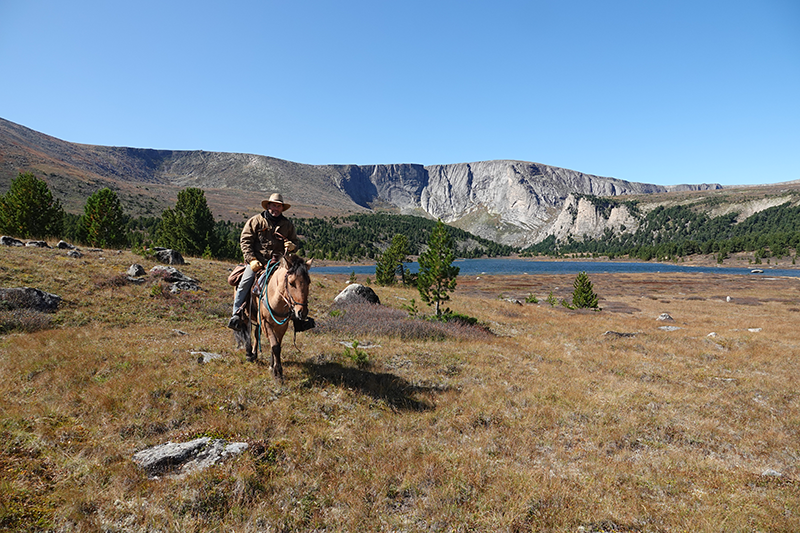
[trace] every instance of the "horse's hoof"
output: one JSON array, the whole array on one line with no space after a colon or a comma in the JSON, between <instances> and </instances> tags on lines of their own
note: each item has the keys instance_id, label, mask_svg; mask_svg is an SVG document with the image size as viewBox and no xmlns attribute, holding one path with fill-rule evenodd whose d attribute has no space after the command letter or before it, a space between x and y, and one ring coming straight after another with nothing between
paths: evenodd
<instances>
[{"instance_id":1,"label":"horse's hoof","mask_svg":"<svg viewBox=\"0 0 800 533\"><path fill-rule=\"evenodd\" d=\"M255 355L247 355L246 357L247 361L253 363L257 362L258 357L254 354Z\"/></svg>"}]
</instances>

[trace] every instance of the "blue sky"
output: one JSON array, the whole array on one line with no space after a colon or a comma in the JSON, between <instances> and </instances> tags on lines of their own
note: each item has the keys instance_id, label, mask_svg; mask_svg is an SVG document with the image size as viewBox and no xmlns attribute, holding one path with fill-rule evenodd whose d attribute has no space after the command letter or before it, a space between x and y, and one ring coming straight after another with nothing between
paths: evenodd
<instances>
[{"instance_id":1,"label":"blue sky","mask_svg":"<svg viewBox=\"0 0 800 533\"><path fill-rule=\"evenodd\" d=\"M0 0L0 117L70 142L145 148L255 153L308 164L420 163L425 165L504 159L532 161L620 179L659 184L715 182L725 185L771 183L800 179L800 4L797 0L543 1L271 1L84 1Z\"/></svg>"}]
</instances>

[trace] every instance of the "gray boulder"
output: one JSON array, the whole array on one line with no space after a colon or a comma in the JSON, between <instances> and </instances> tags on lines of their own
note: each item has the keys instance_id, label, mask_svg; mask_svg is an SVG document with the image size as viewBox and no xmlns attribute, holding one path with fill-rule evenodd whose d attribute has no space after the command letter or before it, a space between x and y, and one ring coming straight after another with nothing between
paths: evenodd
<instances>
[{"instance_id":1,"label":"gray boulder","mask_svg":"<svg viewBox=\"0 0 800 533\"><path fill-rule=\"evenodd\" d=\"M242 442L229 443L222 439L212 439L208 437L203 437L179 444L170 442L143 450L134 454L133 460L151 476L169 475L176 477L181 477L191 472L207 468L226 458L240 454L250 446L246 443Z\"/></svg>"},{"instance_id":2,"label":"gray boulder","mask_svg":"<svg viewBox=\"0 0 800 533\"><path fill-rule=\"evenodd\" d=\"M0 303L7 309L27 308L42 312L55 312L61 301L61 297L35 288L23 287L25 288L8 288L0 289Z\"/></svg>"},{"instance_id":3,"label":"gray boulder","mask_svg":"<svg viewBox=\"0 0 800 533\"><path fill-rule=\"evenodd\" d=\"M132 264L127 271L127 275L133 277L146 275L146 272L143 266L139 264Z\"/></svg>"},{"instance_id":4,"label":"gray boulder","mask_svg":"<svg viewBox=\"0 0 800 533\"><path fill-rule=\"evenodd\" d=\"M194 281L178 281L171 284L170 289L170 293L177 294L182 291L200 291L200 286Z\"/></svg>"},{"instance_id":5,"label":"gray boulder","mask_svg":"<svg viewBox=\"0 0 800 533\"><path fill-rule=\"evenodd\" d=\"M83 254L77 249L73 249L68 252L67 251L67 256L73 258L79 258L83 257Z\"/></svg>"},{"instance_id":6,"label":"gray boulder","mask_svg":"<svg viewBox=\"0 0 800 533\"><path fill-rule=\"evenodd\" d=\"M21 247L25 244L21 241L12 237L6 236L2 236L0 239L0 245L9 246L17 246Z\"/></svg>"},{"instance_id":7,"label":"gray boulder","mask_svg":"<svg viewBox=\"0 0 800 533\"><path fill-rule=\"evenodd\" d=\"M150 269L151 274L162 277L165 281L173 283L174 282L197 282L194 279L185 275L181 272L173 267L157 265Z\"/></svg>"},{"instance_id":8,"label":"gray boulder","mask_svg":"<svg viewBox=\"0 0 800 533\"><path fill-rule=\"evenodd\" d=\"M176 264L184 266L185 262L182 256L178 251L170 249L160 249L156 248L155 251L155 257L159 262L171 265Z\"/></svg>"},{"instance_id":9,"label":"gray boulder","mask_svg":"<svg viewBox=\"0 0 800 533\"><path fill-rule=\"evenodd\" d=\"M370 288L360 284L353 283L348 286L334 298L334 302L338 304L365 303L380 304L379 296Z\"/></svg>"},{"instance_id":10,"label":"gray boulder","mask_svg":"<svg viewBox=\"0 0 800 533\"><path fill-rule=\"evenodd\" d=\"M50 247L46 241L29 241L24 245L28 247L50 248Z\"/></svg>"},{"instance_id":11,"label":"gray boulder","mask_svg":"<svg viewBox=\"0 0 800 533\"><path fill-rule=\"evenodd\" d=\"M57 248L60 249L66 249L73 250L77 248L73 245L62 240L60 240L57 244Z\"/></svg>"}]
</instances>

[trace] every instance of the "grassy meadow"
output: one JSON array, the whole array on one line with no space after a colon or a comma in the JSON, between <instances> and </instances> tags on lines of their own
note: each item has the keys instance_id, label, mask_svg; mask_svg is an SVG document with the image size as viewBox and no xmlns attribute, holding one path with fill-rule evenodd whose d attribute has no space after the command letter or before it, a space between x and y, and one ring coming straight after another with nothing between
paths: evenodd
<instances>
[{"instance_id":1,"label":"grassy meadow","mask_svg":"<svg viewBox=\"0 0 800 533\"><path fill-rule=\"evenodd\" d=\"M11 531L203 532L210 531L493 531L800 532L800 278L687 274L589 275L603 311L574 311L544 302L551 292L559 299L571 296L573 275L462 277L448 307L478 319L487 329L442 327L407 317L412 298L422 314L430 312L414 289L374 287L384 307L335 309L331 300L348 283L346 276L312 275L311 310L320 327L284 340L284 383L273 381L265 364L246 363L226 325L233 294L225 279L232 264L194 258L177 269L199 281L203 291L169 294L162 279L147 275L143 284L127 283L124 273L134 261L149 270L155 263L126 251L87 251L77 260L56 249L4 248L0 251L0 287L34 287L63 297L59 311L48 315L0 310L0 529ZM181 479L151 479L132 462L133 453L157 444L189 440L200 435L250 443L245 454ZM223 358L200 365L197 351L220 353ZM674 322L655 320L668 312ZM540 303L524 303L533 294Z\"/></svg>"}]
</instances>

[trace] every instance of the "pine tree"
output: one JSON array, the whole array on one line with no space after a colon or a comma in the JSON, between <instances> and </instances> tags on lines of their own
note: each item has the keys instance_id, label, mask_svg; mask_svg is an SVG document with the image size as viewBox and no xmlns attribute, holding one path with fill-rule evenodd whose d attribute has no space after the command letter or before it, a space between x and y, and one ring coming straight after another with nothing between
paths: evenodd
<instances>
[{"instance_id":1,"label":"pine tree","mask_svg":"<svg viewBox=\"0 0 800 533\"><path fill-rule=\"evenodd\" d=\"M406 257L408 254L408 238L402 234L395 234L391 244L378 260L376 264L376 284L386 286L396 284L396 273L398 268L403 269L402 263L406 261Z\"/></svg>"},{"instance_id":2,"label":"pine tree","mask_svg":"<svg viewBox=\"0 0 800 533\"><path fill-rule=\"evenodd\" d=\"M159 229L158 242L164 246L171 248L190 256L201 256L209 246L215 257L220 247L215 228L213 217L202 190L197 188L188 188L179 192L175 208L165 210L162 214L162 219Z\"/></svg>"},{"instance_id":3,"label":"pine tree","mask_svg":"<svg viewBox=\"0 0 800 533\"><path fill-rule=\"evenodd\" d=\"M576 308L598 308L598 297L593 291L593 286L586 273L587 272L580 272L577 276L573 284L574 288L572 299L572 305Z\"/></svg>"},{"instance_id":4,"label":"pine tree","mask_svg":"<svg viewBox=\"0 0 800 533\"><path fill-rule=\"evenodd\" d=\"M0 196L0 232L25 238L60 237L63 230L64 211L59 199L54 199L45 181L37 179L32 173L20 173L16 179L12 181L10 188L5 195Z\"/></svg>"},{"instance_id":5,"label":"pine tree","mask_svg":"<svg viewBox=\"0 0 800 533\"><path fill-rule=\"evenodd\" d=\"M116 193L108 188L103 188L89 197L84 209L85 213L81 221L82 229L85 233L85 237L87 244L100 247L113 246L122 246L127 244L123 211L120 201Z\"/></svg>"},{"instance_id":6,"label":"pine tree","mask_svg":"<svg viewBox=\"0 0 800 533\"><path fill-rule=\"evenodd\" d=\"M430 236L427 249L418 257L419 269L417 285L421 298L429 305L435 305L436 317L441 315L440 303L449 300L449 292L454 291L457 283L456 278L460 269L451 265L455 257L453 240L447 231L443 222L439 219Z\"/></svg>"}]
</instances>

